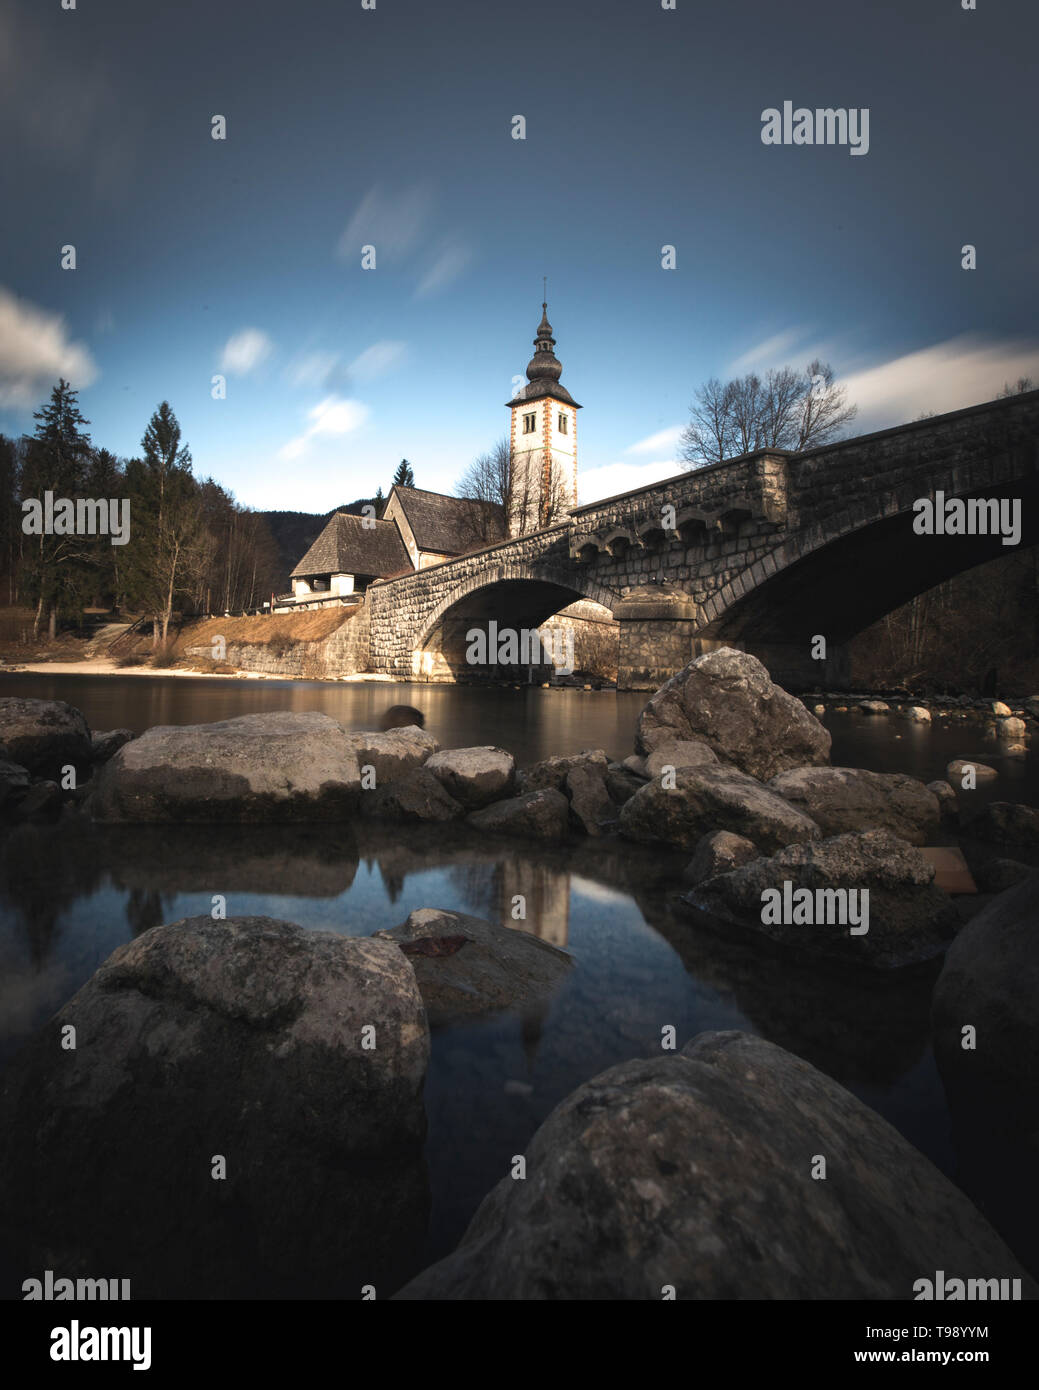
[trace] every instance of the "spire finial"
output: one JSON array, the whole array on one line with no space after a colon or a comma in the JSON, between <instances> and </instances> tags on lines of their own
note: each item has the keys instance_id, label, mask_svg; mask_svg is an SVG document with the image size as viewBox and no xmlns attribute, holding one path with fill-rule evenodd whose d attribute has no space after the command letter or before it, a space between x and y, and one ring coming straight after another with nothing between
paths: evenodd
<instances>
[{"instance_id":1,"label":"spire finial","mask_svg":"<svg viewBox=\"0 0 1039 1390\"><path fill-rule=\"evenodd\" d=\"M543 276L543 309L547 310L547 276Z\"/></svg>"}]
</instances>

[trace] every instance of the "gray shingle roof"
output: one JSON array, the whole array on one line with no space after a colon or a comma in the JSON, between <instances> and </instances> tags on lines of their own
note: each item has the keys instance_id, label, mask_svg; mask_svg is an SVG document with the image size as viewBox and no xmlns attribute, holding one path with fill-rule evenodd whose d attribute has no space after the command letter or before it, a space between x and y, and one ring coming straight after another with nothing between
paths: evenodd
<instances>
[{"instance_id":1,"label":"gray shingle roof","mask_svg":"<svg viewBox=\"0 0 1039 1390\"><path fill-rule=\"evenodd\" d=\"M360 516L339 512L332 517L322 532L291 573L292 578L341 573L382 577L413 569L395 523L379 520L365 528Z\"/></svg>"},{"instance_id":2,"label":"gray shingle roof","mask_svg":"<svg viewBox=\"0 0 1039 1390\"><path fill-rule=\"evenodd\" d=\"M450 496L409 487L396 487L396 495L420 550L449 555L460 554L473 547L505 536L500 507L494 503Z\"/></svg>"}]
</instances>

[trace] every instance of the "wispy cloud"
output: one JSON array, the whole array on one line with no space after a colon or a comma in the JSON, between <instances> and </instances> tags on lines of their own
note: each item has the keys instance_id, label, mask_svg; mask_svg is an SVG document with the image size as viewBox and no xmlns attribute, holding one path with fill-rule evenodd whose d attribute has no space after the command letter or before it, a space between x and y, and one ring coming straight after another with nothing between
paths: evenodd
<instances>
[{"instance_id":1,"label":"wispy cloud","mask_svg":"<svg viewBox=\"0 0 1039 1390\"><path fill-rule=\"evenodd\" d=\"M34 404L62 376L77 388L87 387L97 379L100 371L85 344L70 341L63 317L48 312L0 287L0 405L26 407Z\"/></svg>"},{"instance_id":2,"label":"wispy cloud","mask_svg":"<svg viewBox=\"0 0 1039 1390\"><path fill-rule=\"evenodd\" d=\"M628 447L625 452L638 454L651 453L659 454L668 451L676 451L679 439L683 431L683 425L676 425L659 431Z\"/></svg>"},{"instance_id":3,"label":"wispy cloud","mask_svg":"<svg viewBox=\"0 0 1039 1390\"><path fill-rule=\"evenodd\" d=\"M285 370L286 378L292 386L300 388L327 388L340 363L339 356L333 352L309 352L289 363Z\"/></svg>"},{"instance_id":4,"label":"wispy cloud","mask_svg":"<svg viewBox=\"0 0 1039 1390\"><path fill-rule=\"evenodd\" d=\"M395 192L388 192L378 185L365 194L340 237L337 249L340 256L352 259L360 257L361 246L375 245L377 257L402 258L410 253L424 234L432 211L434 199L431 187L426 181Z\"/></svg>"},{"instance_id":5,"label":"wispy cloud","mask_svg":"<svg viewBox=\"0 0 1039 1390\"><path fill-rule=\"evenodd\" d=\"M418 284L414 297L419 300L442 290L455 281L468 265L472 257L471 251L467 247L460 245L451 245L442 250L437 256Z\"/></svg>"},{"instance_id":6,"label":"wispy cloud","mask_svg":"<svg viewBox=\"0 0 1039 1390\"><path fill-rule=\"evenodd\" d=\"M273 348L273 344L267 334L261 330L248 327L233 335L226 343L221 354L220 365L222 371L243 375L249 374L269 356Z\"/></svg>"},{"instance_id":7,"label":"wispy cloud","mask_svg":"<svg viewBox=\"0 0 1039 1390\"><path fill-rule=\"evenodd\" d=\"M361 381L371 380L382 375L398 366L407 355L407 345L404 341L390 340L381 340L365 349L347 368L348 376Z\"/></svg>"},{"instance_id":8,"label":"wispy cloud","mask_svg":"<svg viewBox=\"0 0 1039 1390\"><path fill-rule=\"evenodd\" d=\"M304 433L288 441L279 452L282 459L297 459L304 453L312 440L323 435L341 436L352 433L364 425L369 417L368 407L359 401L330 395L308 413L310 423Z\"/></svg>"},{"instance_id":9,"label":"wispy cloud","mask_svg":"<svg viewBox=\"0 0 1039 1390\"><path fill-rule=\"evenodd\" d=\"M926 411L940 414L994 398L1004 384L1025 375L1039 381L1039 342L1032 340L988 340L972 335L963 335L856 372L843 379L850 401L860 407L855 433L864 433L914 419Z\"/></svg>"},{"instance_id":10,"label":"wispy cloud","mask_svg":"<svg viewBox=\"0 0 1039 1390\"><path fill-rule=\"evenodd\" d=\"M730 363L726 369L726 376L734 376L757 370L786 365L787 359L798 343L803 341L807 335L807 330L803 327L793 327L775 334L753 346ZM798 357L804 355L802 350L798 350Z\"/></svg>"}]
</instances>

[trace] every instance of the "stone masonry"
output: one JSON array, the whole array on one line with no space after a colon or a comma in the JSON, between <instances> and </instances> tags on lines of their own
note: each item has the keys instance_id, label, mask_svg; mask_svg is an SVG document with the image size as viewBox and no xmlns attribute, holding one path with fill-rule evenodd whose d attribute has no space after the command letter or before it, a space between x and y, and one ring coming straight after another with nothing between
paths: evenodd
<instances>
[{"instance_id":1,"label":"stone masonry","mask_svg":"<svg viewBox=\"0 0 1039 1390\"><path fill-rule=\"evenodd\" d=\"M1039 392L1035 391L796 454L768 450L681 474L664 482L573 510L565 523L492 545L410 575L373 584L368 591L371 670L401 677L451 678L460 668L460 642L467 625L495 618L499 624L535 625L579 597L608 606L620 623L620 686L653 689L701 651L723 642L761 655L775 678L840 684L841 643L901 603L961 570L1005 552L1000 537L919 536L913 532L913 503L921 497L969 495L1020 499L1026 545L1037 543ZM813 662L810 652L815 635L827 638L827 659ZM364 642L356 633L350 641L355 659Z\"/></svg>"}]
</instances>

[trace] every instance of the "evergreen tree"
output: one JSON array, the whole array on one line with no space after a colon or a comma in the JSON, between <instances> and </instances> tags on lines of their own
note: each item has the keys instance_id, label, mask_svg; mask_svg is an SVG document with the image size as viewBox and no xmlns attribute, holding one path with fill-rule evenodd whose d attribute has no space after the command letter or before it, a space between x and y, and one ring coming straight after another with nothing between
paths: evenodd
<instances>
[{"instance_id":1,"label":"evergreen tree","mask_svg":"<svg viewBox=\"0 0 1039 1390\"><path fill-rule=\"evenodd\" d=\"M407 459L402 459L393 477L393 485L401 487L415 487L414 473L412 467Z\"/></svg>"},{"instance_id":2,"label":"evergreen tree","mask_svg":"<svg viewBox=\"0 0 1039 1390\"><path fill-rule=\"evenodd\" d=\"M74 499L83 494L92 454L90 439L84 428L88 423L79 410L77 393L65 379L60 379L43 409L33 414L38 426L27 447L21 482L22 499L36 499L42 505L49 490L56 499ZM26 590L37 603L33 635L37 638L46 613L50 636L55 637L58 612L73 606L83 587L84 568L93 559L97 549L76 535L40 534L29 537L30 543L24 550Z\"/></svg>"}]
</instances>

